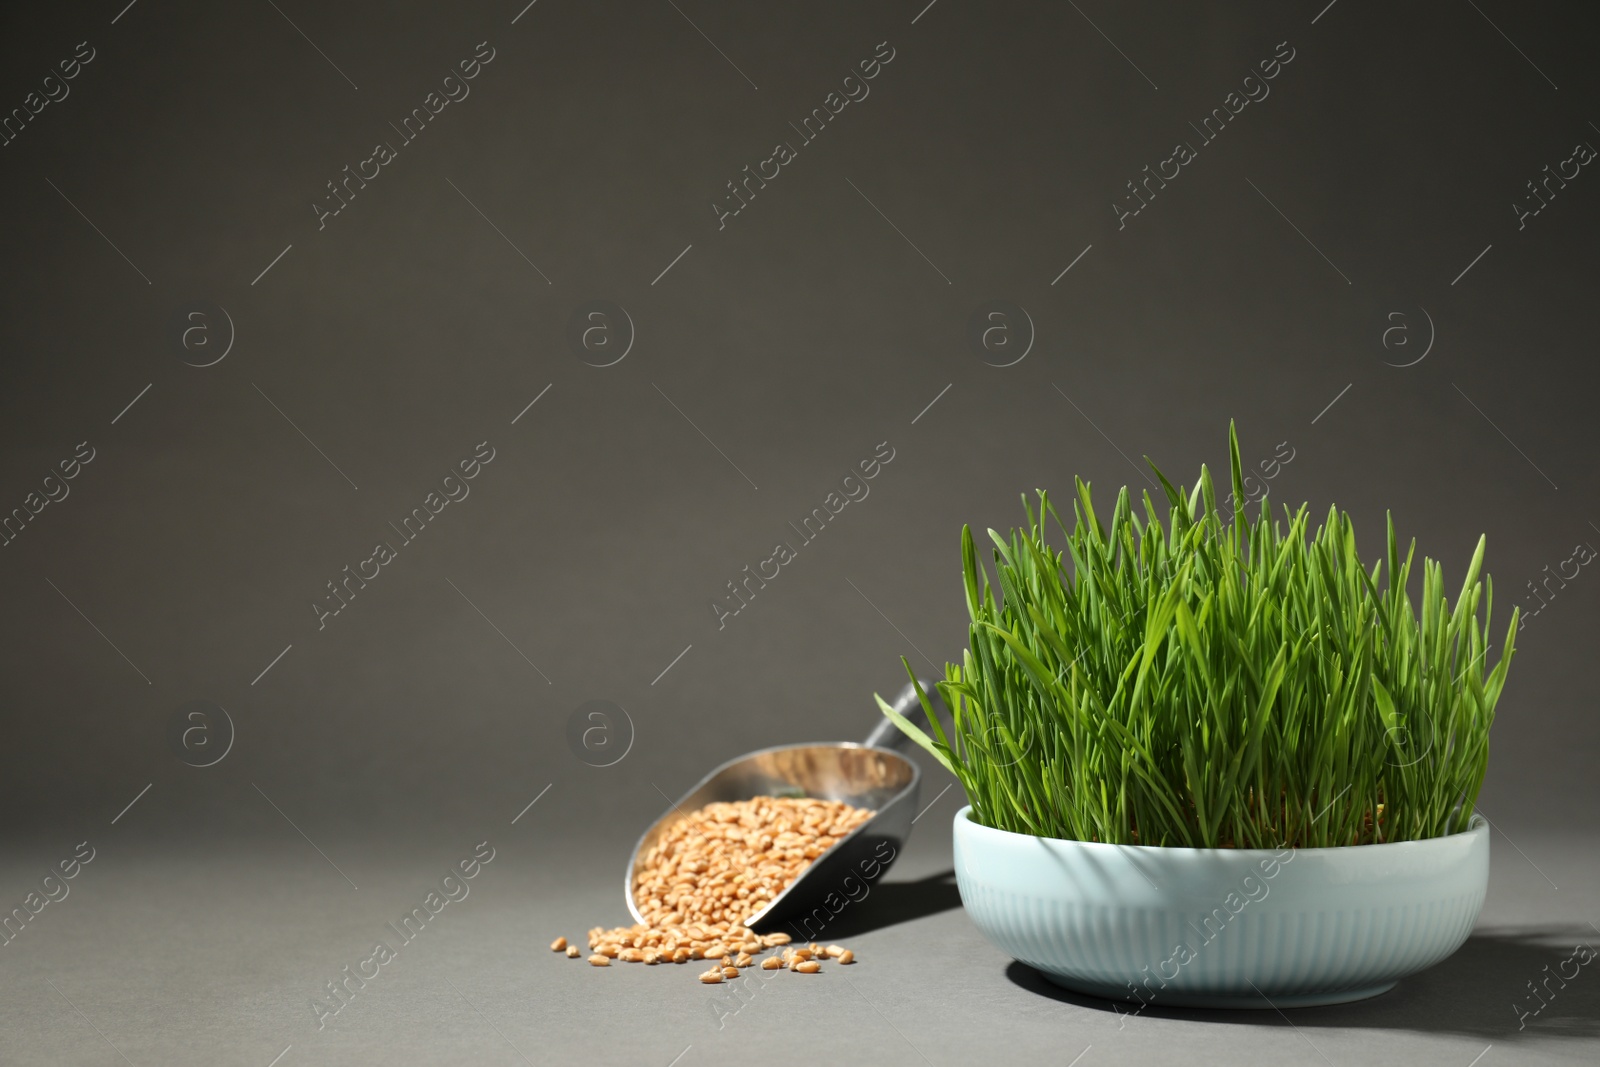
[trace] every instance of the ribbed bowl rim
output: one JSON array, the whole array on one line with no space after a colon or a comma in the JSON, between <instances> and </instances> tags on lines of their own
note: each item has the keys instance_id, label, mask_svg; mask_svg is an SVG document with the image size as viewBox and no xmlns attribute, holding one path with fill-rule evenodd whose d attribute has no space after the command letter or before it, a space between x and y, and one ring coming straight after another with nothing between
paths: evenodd
<instances>
[{"instance_id":1,"label":"ribbed bowl rim","mask_svg":"<svg viewBox=\"0 0 1600 1067\"><path fill-rule=\"evenodd\" d=\"M1084 841L1027 834L985 826L971 818L972 807L968 803L955 814L954 825L959 828L963 822L975 832L1087 849L1155 855L1198 855L1240 857L1263 857L1277 855L1289 846L1277 849L1196 848L1186 846L1130 845ZM1462 839L1481 832L1487 833L1489 824L1483 816L1475 811L1465 831L1423 839L1368 844L1292 849L1299 854L1326 853L1348 854L1354 851L1426 847L1441 842Z\"/></svg>"}]
</instances>

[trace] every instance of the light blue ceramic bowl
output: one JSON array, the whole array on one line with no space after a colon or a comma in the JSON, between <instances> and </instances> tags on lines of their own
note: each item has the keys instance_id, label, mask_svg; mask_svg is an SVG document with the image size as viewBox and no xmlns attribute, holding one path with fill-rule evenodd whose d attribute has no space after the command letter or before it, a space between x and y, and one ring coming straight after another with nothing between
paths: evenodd
<instances>
[{"instance_id":1,"label":"light blue ceramic bowl","mask_svg":"<svg viewBox=\"0 0 1600 1067\"><path fill-rule=\"evenodd\" d=\"M1275 851L1127 846L1040 838L984 827L970 820L968 806L954 817L954 860L964 907L980 930L1002 950L1066 988L1089 995L1158 1006L1265 1008L1339 1003L1371 997L1451 955L1467 939L1485 899L1489 864L1488 826L1475 814L1468 831L1438 839L1363 846Z\"/></svg>"}]
</instances>

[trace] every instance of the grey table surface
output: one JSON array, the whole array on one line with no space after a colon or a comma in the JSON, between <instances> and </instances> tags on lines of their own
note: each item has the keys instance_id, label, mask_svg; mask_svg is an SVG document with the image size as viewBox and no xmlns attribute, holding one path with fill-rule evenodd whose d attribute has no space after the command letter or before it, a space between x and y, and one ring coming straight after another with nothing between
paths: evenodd
<instances>
[{"instance_id":1,"label":"grey table surface","mask_svg":"<svg viewBox=\"0 0 1600 1067\"><path fill-rule=\"evenodd\" d=\"M617 824L575 838L560 794L473 832L430 828L409 836L307 840L291 831L247 839L204 831L172 839L140 824L138 808L93 838L94 858L0 953L0 1061L9 1064L460 1064L575 1063L689 1067L744 1058L767 1064L944 1064L1019 1061L1086 1067L1119 1063L1476 1065L1593 1063L1600 1058L1600 979L1586 967L1535 1014L1527 986L1583 943L1595 944L1600 850L1594 837L1506 826L1494 836L1490 895L1475 933L1455 956L1377 999L1336 1008L1231 1012L1148 1010L1137 1016L1056 989L988 944L962 911L951 868L949 821L960 804L958 789L931 804L897 865L865 900L842 911L824 937L858 950L860 965L811 977L781 973L756 980L749 994L698 984L694 967L590 966L548 950L555 935L581 939L590 926L625 922L620 876L634 828ZM447 867L469 857L484 839L494 858L405 945L387 925L424 901ZM5 902L21 902L62 847L42 843L9 848L0 877ZM335 1015L319 1020L312 1003L381 941L400 949Z\"/></svg>"}]
</instances>

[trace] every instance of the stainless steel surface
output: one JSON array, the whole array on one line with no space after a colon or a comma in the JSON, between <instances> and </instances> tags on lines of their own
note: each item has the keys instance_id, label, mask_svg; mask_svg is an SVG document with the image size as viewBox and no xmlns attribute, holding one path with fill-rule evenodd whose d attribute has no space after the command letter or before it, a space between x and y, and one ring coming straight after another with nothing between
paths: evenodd
<instances>
[{"instance_id":1,"label":"stainless steel surface","mask_svg":"<svg viewBox=\"0 0 1600 1067\"><path fill-rule=\"evenodd\" d=\"M849 899L855 885L872 883L890 867L909 836L919 793L921 771L915 762L889 747L848 742L779 745L730 760L711 771L669 808L641 836L626 867L624 892L629 910L637 922L646 922L633 897L634 871L639 860L675 822L707 804L764 796L801 796L837 800L874 811L874 815L816 859L776 898L743 919L747 926L765 932L815 914L819 919L838 910L831 902ZM909 682L890 703L902 714L921 713L915 690ZM876 728L869 736L895 745L905 740L897 729L889 737ZM935 707L939 707L936 691L923 682Z\"/></svg>"}]
</instances>

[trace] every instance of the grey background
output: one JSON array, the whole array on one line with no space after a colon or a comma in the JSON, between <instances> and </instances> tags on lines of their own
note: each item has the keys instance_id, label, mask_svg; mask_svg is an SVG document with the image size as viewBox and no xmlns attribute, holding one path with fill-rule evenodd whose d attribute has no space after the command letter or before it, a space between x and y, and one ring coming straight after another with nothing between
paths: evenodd
<instances>
[{"instance_id":1,"label":"grey background","mask_svg":"<svg viewBox=\"0 0 1600 1067\"><path fill-rule=\"evenodd\" d=\"M718 1028L680 974L555 971L548 939L625 919L617 883L637 831L715 762L776 742L863 737L906 656L924 673L963 646L958 530L1015 524L1020 493L1090 480L1107 504L1146 453L1176 480L1224 463L1227 419L1237 419L1247 463L1292 446L1271 499L1349 508L1376 554L1385 508L1454 581L1485 531L1500 617L1581 542L1597 543L1592 315L1597 211L1588 167L1520 231L1511 203L1582 140L1595 144L1594 15L1578 5L1258 3L1205 11L1150 4L723 4L191 5L115 2L8 10L0 43L0 107L8 113L85 39L97 55L0 153L5 282L0 289L0 508L9 513L83 440L97 456L0 554L0 796L6 908L85 838L98 858L0 957L7 1061L83 1063L281 1062L514 1062L581 1053L594 1062L713 1062L726 1039L775 1057L970 1062L1008 1034L1049 1061L1151 1062L1177 1041L1202 1062L1272 1062L1312 1055L1284 1019L1176 1013L1117 1028L1106 1006L1045 996L977 937L943 879L958 790L940 796L862 930L858 991L808 989ZM1600 582L1584 569L1522 633L1482 802L1501 831L1485 932L1450 962L1371 1006L1290 1014L1331 1061L1521 1059L1592 1057L1597 979L1575 985L1524 1033L1507 1007L1600 916L1593 889L1596 722L1591 675ZM437 876L487 838L500 855L438 937L321 1033L304 1003ZM324 630L309 605L485 439L495 461ZM483 40L496 57L324 230L310 206ZM885 40L894 61L724 229L709 206ZM1285 40L1294 61L1121 230L1111 204ZM625 760L596 769L567 748L568 715L594 698L625 707L635 729ZM637 339L621 363L595 368L568 346L568 319L595 299L625 307ZM196 769L170 747L175 709L194 699L225 706L237 733L225 759ZM968 343L968 319L994 300L1026 308L1036 339L1021 363L995 368ZM895 458L811 545L788 531L883 441ZM178 323L203 301L227 310L235 344L214 367L185 365ZM720 630L711 603L782 539L799 557Z\"/></svg>"}]
</instances>

